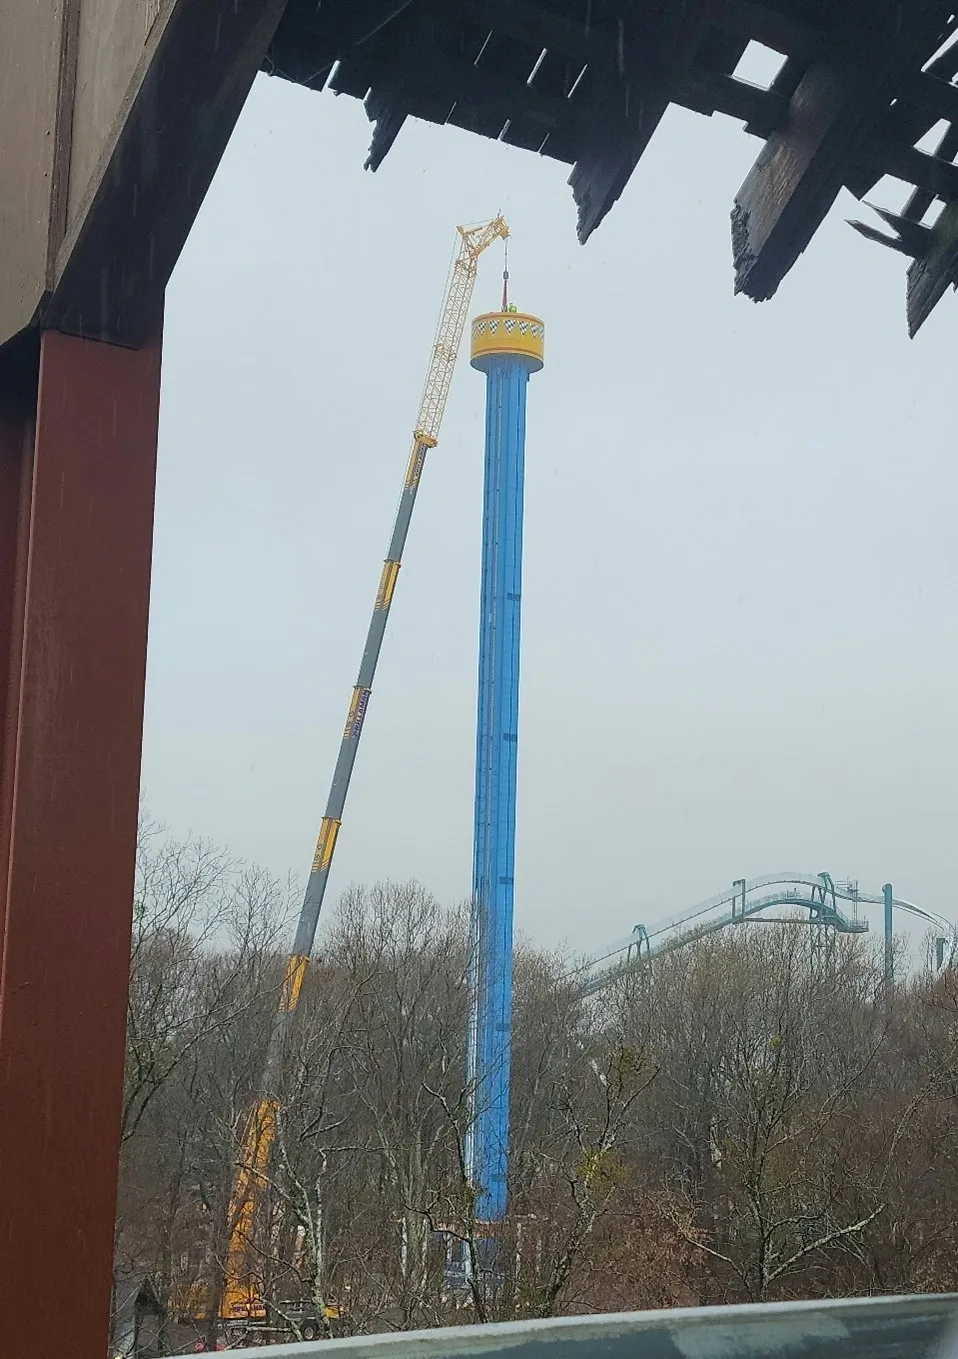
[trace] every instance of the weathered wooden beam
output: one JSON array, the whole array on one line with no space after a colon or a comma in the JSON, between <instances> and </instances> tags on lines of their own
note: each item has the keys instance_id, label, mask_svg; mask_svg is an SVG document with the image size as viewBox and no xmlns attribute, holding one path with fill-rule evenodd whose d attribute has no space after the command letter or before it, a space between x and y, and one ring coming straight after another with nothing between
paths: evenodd
<instances>
[{"instance_id":1,"label":"weathered wooden beam","mask_svg":"<svg viewBox=\"0 0 958 1359\"><path fill-rule=\"evenodd\" d=\"M913 259L924 255L929 247L932 229L921 223L891 212L876 205L868 204L871 209L895 231L895 236L891 237L866 224L856 220L849 220L849 225L865 238L886 246Z\"/></svg>"},{"instance_id":2,"label":"weathered wooden beam","mask_svg":"<svg viewBox=\"0 0 958 1359\"><path fill-rule=\"evenodd\" d=\"M437 96L449 107L458 102L480 102L493 111L500 127L511 116L528 118L542 127L543 133L567 120L572 112L569 101L541 93L523 82L508 80L475 66L455 61L439 53L430 53L428 60L428 79L403 85L384 65L364 66L363 70L369 78L365 88L378 93L399 97L405 87L408 101L408 110L414 116L429 116L417 114L416 99L418 85L430 99Z\"/></svg>"},{"instance_id":3,"label":"weathered wooden beam","mask_svg":"<svg viewBox=\"0 0 958 1359\"><path fill-rule=\"evenodd\" d=\"M369 93L365 99L368 117L376 124L366 166L375 171L391 146L407 115L444 122L453 106L461 117L452 116L453 123L468 125L468 108L481 108L487 125L501 129L509 119L521 117L540 130L540 141L550 131L567 123L575 113L569 101L541 92L523 81L507 79L472 63L454 60L440 51L430 49L421 62L407 67L395 62L388 48L356 57L356 79ZM422 69L428 70L428 78L422 78ZM433 110L442 110L435 118Z\"/></svg>"},{"instance_id":4,"label":"weathered wooden beam","mask_svg":"<svg viewBox=\"0 0 958 1359\"><path fill-rule=\"evenodd\" d=\"M743 121L751 134L767 138L788 112L788 100L773 91L730 76L693 67L678 83L673 94L673 102L684 107L707 114L718 113Z\"/></svg>"},{"instance_id":5,"label":"weathered wooden beam","mask_svg":"<svg viewBox=\"0 0 958 1359\"><path fill-rule=\"evenodd\" d=\"M808 244L841 189L844 157L856 131L855 109L868 99L868 79L820 62L808 69L790 102L786 126L770 137L736 197L732 215L732 243L736 293L743 292L757 302L771 297L790 268Z\"/></svg>"},{"instance_id":6,"label":"weathered wooden beam","mask_svg":"<svg viewBox=\"0 0 958 1359\"><path fill-rule=\"evenodd\" d=\"M752 0L729 0L717 22L724 30L738 34L784 55L813 57L823 52L829 44L829 36L824 27L783 14L780 9Z\"/></svg>"},{"instance_id":7,"label":"weathered wooden beam","mask_svg":"<svg viewBox=\"0 0 958 1359\"><path fill-rule=\"evenodd\" d=\"M886 143L879 148L877 159L883 173L921 189L945 202L958 199L958 166L941 157L924 152L912 146L892 143Z\"/></svg>"},{"instance_id":8,"label":"weathered wooden beam","mask_svg":"<svg viewBox=\"0 0 958 1359\"><path fill-rule=\"evenodd\" d=\"M343 70L349 79L364 86L366 112L374 128L364 168L377 171L409 116L444 125L460 98L474 103L483 91L486 95L482 120L472 130L487 136L496 136L506 122L512 100L532 101L535 97L524 81L493 79L484 88L475 63L487 35L481 25L461 22L461 14L425 5L380 31L347 57L331 84L338 89ZM540 117L549 120L539 104Z\"/></svg>"},{"instance_id":9,"label":"weathered wooden beam","mask_svg":"<svg viewBox=\"0 0 958 1359\"><path fill-rule=\"evenodd\" d=\"M958 88L949 81L921 71L907 83L900 96L903 101L914 103L920 112L920 128L914 140L921 136L940 119L951 121L958 119ZM929 116L931 120L926 126L925 121Z\"/></svg>"},{"instance_id":10,"label":"weathered wooden beam","mask_svg":"<svg viewBox=\"0 0 958 1359\"><path fill-rule=\"evenodd\" d=\"M902 210L902 215L913 220L920 221L931 206L935 196L932 190L916 187ZM958 153L958 126L950 124L941 137L935 154L944 161L952 162Z\"/></svg>"},{"instance_id":11,"label":"weathered wooden beam","mask_svg":"<svg viewBox=\"0 0 958 1359\"><path fill-rule=\"evenodd\" d=\"M408 116L403 108L386 95L380 92L371 91L365 101L365 109L369 120L374 126L364 168L371 171L376 171L395 142Z\"/></svg>"},{"instance_id":12,"label":"weathered wooden beam","mask_svg":"<svg viewBox=\"0 0 958 1359\"><path fill-rule=\"evenodd\" d=\"M578 238L584 243L618 199L668 107L676 82L689 70L711 25L724 8L724 0L685 0L681 7L667 7L664 26L658 31L656 48L648 47L642 55L645 63L640 75L619 85L607 81L593 82L593 102L579 137L576 162L569 180L578 210Z\"/></svg>"},{"instance_id":13,"label":"weathered wooden beam","mask_svg":"<svg viewBox=\"0 0 958 1359\"><path fill-rule=\"evenodd\" d=\"M633 87L631 91L631 106L624 116L597 97L594 104L589 127L578 139L577 156L569 182L578 211L577 234L580 242L584 244L618 199L668 108L669 100L663 82L650 80L645 88Z\"/></svg>"},{"instance_id":14,"label":"weathered wooden beam","mask_svg":"<svg viewBox=\"0 0 958 1359\"><path fill-rule=\"evenodd\" d=\"M948 7L939 0L914 0L909 10L885 6L885 23L898 27L873 34L867 63L857 67L824 59L811 63L790 101L787 122L770 138L736 197L732 215L732 236L735 289L757 301L771 297L812 238L836 198L850 169L860 160L876 123L902 81L930 55L940 36ZM910 158L896 150L891 160L899 165Z\"/></svg>"},{"instance_id":15,"label":"weathered wooden beam","mask_svg":"<svg viewBox=\"0 0 958 1359\"><path fill-rule=\"evenodd\" d=\"M916 71L904 80L895 92L894 105L887 110L875 132L878 139L914 145L942 118L950 118L956 111L954 99L958 92L949 82L958 68L958 43L952 43L924 69ZM863 199L877 184L884 170L875 163L862 163L855 166L846 178L846 186L856 197Z\"/></svg>"},{"instance_id":16,"label":"weathered wooden beam","mask_svg":"<svg viewBox=\"0 0 958 1359\"><path fill-rule=\"evenodd\" d=\"M944 207L931 232L931 238L925 253L914 261L908 270L906 293L906 317L909 336L914 337L949 287L958 281L958 203L953 202Z\"/></svg>"},{"instance_id":17,"label":"weathered wooden beam","mask_svg":"<svg viewBox=\"0 0 958 1359\"><path fill-rule=\"evenodd\" d=\"M335 47L319 40L311 28L303 28L283 22L281 33L277 30L264 58L261 69L267 75L293 83L315 92L323 91L338 57Z\"/></svg>"},{"instance_id":18,"label":"weathered wooden beam","mask_svg":"<svg viewBox=\"0 0 958 1359\"><path fill-rule=\"evenodd\" d=\"M323 90L335 62L394 22L413 4L414 0L355 0L347 4L317 4L315 0L287 0L286 9L269 45L262 65L265 72L315 90Z\"/></svg>"},{"instance_id":19,"label":"weathered wooden beam","mask_svg":"<svg viewBox=\"0 0 958 1359\"><path fill-rule=\"evenodd\" d=\"M850 226L864 238L889 248L910 258L914 258L914 253L900 238L888 235L867 224L857 220L847 219Z\"/></svg>"},{"instance_id":20,"label":"weathered wooden beam","mask_svg":"<svg viewBox=\"0 0 958 1359\"><path fill-rule=\"evenodd\" d=\"M487 23L490 28L600 69L623 71L624 51L617 34L594 24L587 26L528 0L457 0L456 11L474 22Z\"/></svg>"}]
</instances>

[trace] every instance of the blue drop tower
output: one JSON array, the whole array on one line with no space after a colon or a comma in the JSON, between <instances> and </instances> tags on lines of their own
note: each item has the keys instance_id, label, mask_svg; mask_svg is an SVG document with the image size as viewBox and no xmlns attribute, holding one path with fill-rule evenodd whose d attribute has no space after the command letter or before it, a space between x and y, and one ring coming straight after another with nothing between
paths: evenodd
<instances>
[{"instance_id":1,"label":"blue drop tower","mask_svg":"<svg viewBox=\"0 0 958 1359\"><path fill-rule=\"evenodd\" d=\"M544 366L544 324L538 317L507 310L476 317L471 326L471 364L486 374L486 406L472 908L470 967L471 1008L467 1052L467 1077L471 1094L471 1118L465 1146L467 1176L476 1193L475 1216L478 1223L502 1222L507 1213L513 956L513 912L516 809L526 394L529 376Z\"/></svg>"}]
</instances>

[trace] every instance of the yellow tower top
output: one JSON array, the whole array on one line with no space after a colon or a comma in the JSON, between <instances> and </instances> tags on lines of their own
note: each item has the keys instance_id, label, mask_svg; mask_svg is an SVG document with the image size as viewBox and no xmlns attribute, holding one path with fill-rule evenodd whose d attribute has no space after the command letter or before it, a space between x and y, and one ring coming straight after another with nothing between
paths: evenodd
<instances>
[{"instance_id":1,"label":"yellow tower top","mask_svg":"<svg viewBox=\"0 0 958 1359\"><path fill-rule=\"evenodd\" d=\"M526 359L530 372L539 371L544 365L544 322L539 318L526 313L498 311L481 315L473 320L471 330L471 366L483 370L490 359L498 357L510 357Z\"/></svg>"}]
</instances>

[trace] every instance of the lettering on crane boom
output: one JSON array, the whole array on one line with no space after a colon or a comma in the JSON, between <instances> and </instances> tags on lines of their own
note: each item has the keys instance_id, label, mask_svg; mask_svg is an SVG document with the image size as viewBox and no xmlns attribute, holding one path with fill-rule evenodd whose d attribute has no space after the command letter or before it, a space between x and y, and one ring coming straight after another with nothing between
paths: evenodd
<instances>
[{"instance_id":1,"label":"lettering on crane boom","mask_svg":"<svg viewBox=\"0 0 958 1359\"><path fill-rule=\"evenodd\" d=\"M358 740L360 735L371 691L370 688L356 687L353 693L344 734L344 740Z\"/></svg>"},{"instance_id":2,"label":"lettering on crane boom","mask_svg":"<svg viewBox=\"0 0 958 1359\"><path fill-rule=\"evenodd\" d=\"M400 567L399 563L388 558L384 564L375 604L376 610L382 611L390 607Z\"/></svg>"},{"instance_id":3,"label":"lettering on crane boom","mask_svg":"<svg viewBox=\"0 0 958 1359\"><path fill-rule=\"evenodd\" d=\"M327 870L331 862L340 825L339 821L325 816L321 824L311 869L311 874Z\"/></svg>"}]
</instances>

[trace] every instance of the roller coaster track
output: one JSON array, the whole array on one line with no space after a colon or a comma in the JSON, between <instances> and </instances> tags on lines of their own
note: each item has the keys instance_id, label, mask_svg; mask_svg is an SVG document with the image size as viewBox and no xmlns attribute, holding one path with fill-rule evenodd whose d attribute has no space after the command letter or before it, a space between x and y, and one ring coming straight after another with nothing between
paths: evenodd
<instances>
[{"instance_id":1,"label":"roller coaster track","mask_svg":"<svg viewBox=\"0 0 958 1359\"><path fill-rule=\"evenodd\" d=\"M581 978L583 995L596 994L632 968L739 922L775 919L766 913L781 907L808 911L808 923L836 933L861 934L869 931L868 921L859 918L858 907L883 904L883 894L861 891L856 882L836 882L829 873L783 872L750 879L739 879L726 891L648 926L638 923L629 935L614 942L565 975ZM902 898L893 898L893 910L922 920L934 927L950 945L950 960L955 956L956 927L942 917Z\"/></svg>"}]
</instances>

